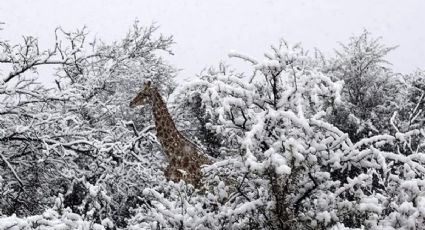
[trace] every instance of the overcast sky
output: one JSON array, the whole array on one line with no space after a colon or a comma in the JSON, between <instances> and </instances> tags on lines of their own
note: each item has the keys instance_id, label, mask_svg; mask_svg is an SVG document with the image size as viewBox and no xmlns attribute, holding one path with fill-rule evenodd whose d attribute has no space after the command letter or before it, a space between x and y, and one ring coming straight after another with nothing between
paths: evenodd
<instances>
[{"instance_id":1,"label":"overcast sky","mask_svg":"<svg viewBox=\"0 0 425 230\"><path fill-rule=\"evenodd\" d=\"M395 71L406 73L413 72L417 67L425 68L425 0L357 0L353 1L335 0L305 0L289 1L267 0L260 1L238 0L216 0L212 1L190 0L151 0L120 0L59 0L3 0L0 5L0 21L6 23L0 33L0 38L14 41L24 35L34 35L40 38L42 44L50 44L56 27L61 26L69 31L86 25L93 34L105 41L110 41L122 38L136 19L146 25L156 21L160 27L160 32L174 36L176 43L173 48L175 55L168 60L177 67L183 69L181 77L193 76L207 66L216 64L221 60L227 60L227 54L231 49L261 59L263 53L272 44L276 44L281 37L291 42L300 42L308 49L316 47L328 54L338 47L337 42L346 42L351 35L359 35L365 28L377 36L382 36L385 45L399 45L399 48L389 55L389 60L393 63Z\"/></svg>"}]
</instances>

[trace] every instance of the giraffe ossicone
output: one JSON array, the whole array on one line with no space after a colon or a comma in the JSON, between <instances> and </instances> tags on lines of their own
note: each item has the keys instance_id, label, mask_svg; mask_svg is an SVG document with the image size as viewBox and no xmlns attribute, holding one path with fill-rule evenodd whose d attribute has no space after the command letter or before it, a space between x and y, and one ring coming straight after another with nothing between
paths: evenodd
<instances>
[{"instance_id":1,"label":"giraffe ossicone","mask_svg":"<svg viewBox=\"0 0 425 230\"><path fill-rule=\"evenodd\" d=\"M200 181L202 177L201 166L211 164L211 160L200 152L196 146L182 135L176 128L175 124L157 88L151 85L150 80L144 83L143 88L130 103L130 107L134 108L140 105L151 104L158 138L168 159L169 163L164 173L167 179L178 182L178 181L182 180L195 186L196 188L200 186Z\"/></svg>"}]
</instances>

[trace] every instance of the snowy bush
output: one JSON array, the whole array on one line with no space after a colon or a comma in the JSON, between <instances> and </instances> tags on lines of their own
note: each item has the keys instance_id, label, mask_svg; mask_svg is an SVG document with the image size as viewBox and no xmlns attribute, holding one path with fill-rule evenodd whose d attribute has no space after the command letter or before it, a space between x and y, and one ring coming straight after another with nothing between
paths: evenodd
<instances>
[{"instance_id":1,"label":"snowy bush","mask_svg":"<svg viewBox=\"0 0 425 230\"><path fill-rule=\"evenodd\" d=\"M88 229L99 230L112 229L114 226L111 220L107 219L103 219L102 224L98 224L88 221L84 221L82 217L77 214L70 212L70 210L66 209L61 212L56 211L58 210L49 209L40 215L31 216L23 218L16 217L16 215L5 217L0 217L0 229L4 230L8 229L13 230L21 230L38 229L43 230L66 229L75 229L90 230Z\"/></svg>"}]
</instances>

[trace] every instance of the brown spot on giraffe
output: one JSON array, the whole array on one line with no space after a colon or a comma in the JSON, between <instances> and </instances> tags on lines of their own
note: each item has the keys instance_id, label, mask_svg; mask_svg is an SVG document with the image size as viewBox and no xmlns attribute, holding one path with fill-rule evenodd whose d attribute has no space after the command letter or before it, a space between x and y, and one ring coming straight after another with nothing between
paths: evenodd
<instances>
[{"instance_id":1,"label":"brown spot on giraffe","mask_svg":"<svg viewBox=\"0 0 425 230\"><path fill-rule=\"evenodd\" d=\"M164 175L170 180L176 181L183 180L194 185L195 187L199 187L199 182L202 177L201 166L203 165L212 163L206 156L202 154L194 144L188 140L177 130L174 122L157 88L153 87L150 82L146 82L142 90L130 103L130 107L134 108L134 107L148 103L152 105L153 114L155 119L155 124L158 138L162 145L165 153L168 158L169 164L164 171Z\"/></svg>"},{"instance_id":2,"label":"brown spot on giraffe","mask_svg":"<svg viewBox=\"0 0 425 230\"><path fill-rule=\"evenodd\" d=\"M183 168L188 168L190 162L190 158L188 156L184 156L182 160L182 164Z\"/></svg>"}]
</instances>

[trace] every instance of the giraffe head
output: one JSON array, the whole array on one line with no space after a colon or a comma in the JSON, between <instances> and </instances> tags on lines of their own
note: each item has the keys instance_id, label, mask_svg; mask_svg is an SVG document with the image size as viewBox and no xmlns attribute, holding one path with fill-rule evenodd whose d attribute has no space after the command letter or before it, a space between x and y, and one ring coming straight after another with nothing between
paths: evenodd
<instances>
[{"instance_id":1,"label":"giraffe head","mask_svg":"<svg viewBox=\"0 0 425 230\"><path fill-rule=\"evenodd\" d=\"M143 90L137 94L137 95L130 103L130 107L133 108L140 105L143 105L150 102L152 98L154 89L151 85L151 83L152 82L148 81L144 83L144 85Z\"/></svg>"}]
</instances>

